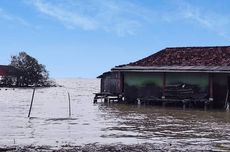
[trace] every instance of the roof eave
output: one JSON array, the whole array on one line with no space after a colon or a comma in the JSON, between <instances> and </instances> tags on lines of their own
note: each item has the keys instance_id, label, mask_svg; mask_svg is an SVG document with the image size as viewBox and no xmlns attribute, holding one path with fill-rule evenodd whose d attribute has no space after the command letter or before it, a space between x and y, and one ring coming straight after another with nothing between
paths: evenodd
<instances>
[{"instance_id":1,"label":"roof eave","mask_svg":"<svg viewBox=\"0 0 230 152\"><path fill-rule=\"evenodd\" d=\"M118 67L112 68L112 70L110 71L117 72L115 71L124 72L159 72L177 72L181 73L183 72L200 73L230 73L230 66L152 66L148 67L136 66L126 66L122 67Z\"/></svg>"}]
</instances>

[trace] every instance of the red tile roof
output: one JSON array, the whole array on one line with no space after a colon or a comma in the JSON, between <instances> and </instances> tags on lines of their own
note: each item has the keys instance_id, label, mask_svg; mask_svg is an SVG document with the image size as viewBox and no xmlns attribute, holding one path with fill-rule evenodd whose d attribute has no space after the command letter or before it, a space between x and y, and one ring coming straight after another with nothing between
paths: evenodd
<instances>
[{"instance_id":1,"label":"red tile roof","mask_svg":"<svg viewBox=\"0 0 230 152\"><path fill-rule=\"evenodd\" d=\"M19 70L12 66L4 65L0 65L0 76L4 76L11 75L11 76L19 74Z\"/></svg>"},{"instance_id":2,"label":"red tile roof","mask_svg":"<svg viewBox=\"0 0 230 152\"><path fill-rule=\"evenodd\" d=\"M185 47L167 48L160 51L154 54L135 62L128 64L128 66L170 66L174 65L179 66L230 66L230 46L216 46L214 47Z\"/></svg>"}]
</instances>

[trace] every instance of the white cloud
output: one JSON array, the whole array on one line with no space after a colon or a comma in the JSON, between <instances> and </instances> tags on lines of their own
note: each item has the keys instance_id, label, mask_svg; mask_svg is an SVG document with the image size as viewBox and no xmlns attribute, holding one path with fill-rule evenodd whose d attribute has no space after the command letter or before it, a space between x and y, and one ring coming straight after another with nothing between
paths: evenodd
<instances>
[{"instance_id":1,"label":"white cloud","mask_svg":"<svg viewBox=\"0 0 230 152\"><path fill-rule=\"evenodd\" d=\"M149 18L149 11L128 1L124 1L120 0L121 1L111 0L70 0L66 1L62 0L51 1L37 0L33 0L31 3L39 12L44 14L55 19L63 24L68 28L80 28L86 30L102 30L116 33L121 36L135 34L137 29L141 26L143 21L148 22Z\"/></svg>"},{"instance_id":2,"label":"white cloud","mask_svg":"<svg viewBox=\"0 0 230 152\"><path fill-rule=\"evenodd\" d=\"M21 18L17 16L10 14L6 12L2 9L0 7L0 19L13 23L16 23L18 25L19 24L24 26L29 27L30 25L28 22Z\"/></svg>"},{"instance_id":3,"label":"white cloud","mask_svg":"<svg viewBox=\"0 0 230 152\"><path fill-rule=\"evenodd\" d=\"M230 25L230 15L226 14L221 14L217 13L214 11L208 11L203 8L196 6L192 5L192 4L185 1L179 1L178 5L176 6L179 6L179 10L178 14L179 18L187 20L197 24L210 31L214 32L220 36L230 39L230 35L229 37L230 31L229 27Z\"/></svg>"},{"instance_id":4,"label":"white cloud","mask_svg":"<svg viewBox=\"0 0 230 152\"><path fill-rule=\"evenodd\" d=\"M45 14L55 18L60 21L68 27L72 27L77 26L81 27L84 29L88 30L95 29L97 26L95 21L89 17L83 16L80 15L70 11L64 9L60 7L56 6L52 4L46 3L39 0L34 0L33 3L36 8L41 12Z\"/></svg>"}]
</instances>

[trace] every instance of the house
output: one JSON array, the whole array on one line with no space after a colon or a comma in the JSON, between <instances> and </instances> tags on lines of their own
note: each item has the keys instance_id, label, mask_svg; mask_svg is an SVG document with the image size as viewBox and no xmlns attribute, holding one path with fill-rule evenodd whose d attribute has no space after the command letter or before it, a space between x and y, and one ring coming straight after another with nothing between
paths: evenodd
<instances>
[{"instance_id":1,"label":"house","mask_svg":"<svg viewBox=\"0 0 230 152\"><path fill-rule=\"evenodd\" d=\"M5 80L9 81L10 80L15 81L15 85L16 85L18 78L19 80L20 75L20 71L14 67L13 66L5 65L0 65L0 79L1 81L3 77L7 77L10 79L6 79L3 81L7 81ZM5 85L8 83L4 83ZM1 83L0 85L2 85Z\"/></svg>"},{"instance_id":2,"label":"house","mask_svg":"<svg viewBox=\"0 0 230 152\"><path fill-rule=\"evenodd\" d=\"M221 108L228 105L229 92L230 88L230 46L215 46L213 47L180 47L166 48L143 59L125 65L117 66L111 69L111 71L105 73L100 76L101 80L101 92L108 92L114 94L119 94L124 96L126 102L149 101L152 103L163 103L167 102L174 103L184 103L188 101L189 104L198 105L210 104L215 108Z\"/></svg>"},{"instance_id":3,"label":"house","mask_svg":"<svg viewBox=\"0 0 230 152\"><path fill-rule=\"evenodd\" d=\"M7 65L0 65L0 76L16 76L18 73L18 71L15 67Z\"/></svg>"}]
</instances>

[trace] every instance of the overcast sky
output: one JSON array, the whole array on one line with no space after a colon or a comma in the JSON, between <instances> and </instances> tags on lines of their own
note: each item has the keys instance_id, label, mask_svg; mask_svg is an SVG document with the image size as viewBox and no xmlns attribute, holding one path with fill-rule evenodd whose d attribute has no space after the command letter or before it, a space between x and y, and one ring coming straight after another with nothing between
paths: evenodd
<instances>
[{"instance_id":1,"label":"overcast sky","mask_svg":"<svg viewBox=\"0 0 230 152\"><path fill-rule=\"evenodd\" d=\"M0 64L8 64L10 61L10 56L17 54L21 51L25 51L30 55L38 59L40 63L44 64L50 72L51 77L82 77L93 78L117 65L129 63L150 55L161 49L168 47L185 46L201 46L230 45L230 0L0 0Z\"/></svg>"}]
</instances>

